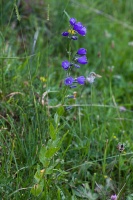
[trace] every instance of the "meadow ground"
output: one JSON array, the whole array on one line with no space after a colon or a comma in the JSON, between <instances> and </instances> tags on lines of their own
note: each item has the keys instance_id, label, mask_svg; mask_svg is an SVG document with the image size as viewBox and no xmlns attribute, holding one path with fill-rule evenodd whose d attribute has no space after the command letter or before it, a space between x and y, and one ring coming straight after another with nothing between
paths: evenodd
<instances>
[{"instance_id":1,"label":"meadow ground","mask_svg":"<svg viewBox=\"0 0 133 200\"><path fill-rule=\"evenodd\" d=\"M116 195L118 200L133 200L133 0L79 0L81 1L72 0L62 1L48 0L44 1L40 0L10 1L5 0L0 2L0 67L1 73L0 80L1 84L0 95L0 199L5 200L28 200L32 199L45 200L80 200L84 199L93 200L116 200ZM74 25L70 27L69 18L74 18L81 22L88 31L84 34L79 31L73 32ZM89 76L90 72L94 72L103 77L97 78L92 84L85 78ZM76 53L79 48L87 49L87 54L82 57L81 51L78 57ZM69 30L69 38L60 34ZM70 39L73 36L78 36L77 40ZM74 67L75 63L81 66L78 68ZM82 62L86 62L86 56L88 63L86 64ZM65 65L61 63L66 60ZM70 86L71 81L75 82ZM68 65L73 62L73 66ZM63 69L68 66L68 70ZM79 84L74 80L78 80Z\"/></svg>"}]
</instances>

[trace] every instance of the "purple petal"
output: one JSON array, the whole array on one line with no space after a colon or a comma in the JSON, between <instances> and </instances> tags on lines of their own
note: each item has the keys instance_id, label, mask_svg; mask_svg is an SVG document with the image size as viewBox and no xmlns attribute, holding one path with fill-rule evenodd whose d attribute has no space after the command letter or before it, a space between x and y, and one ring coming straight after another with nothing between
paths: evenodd
<instances>
[{"instance_id":1,"label":"purple petal","mask_svg":"<svg viewBox=\"0 0 133 200\"><path fill-rule=\"evenodd\" d=\"M77 31L80 35L85 36L87 32L87 31L86 27L82 27L82 28L77 30Z\"/></svg>"},{"instance_id":2,"label":"purple petal","mask_svg":"<svg viewBox=\"0 0 133 200\"><path fill-rule=\"evenodd\" d=\"M68 36L69 34L69 32L64 32L63 31L62 36Z\"/></svg>"},{"instance_id":3,"label":"purple petal","mask_svg":"<svg viewBox=\"0 0 133 200\"><path fill-rule=\"evenodd\" d=\"M74 24L73 29L76 31L80 30L80 28L81 30L83 26L81 22L78 22Z\"/></svg>"},{"instance_id":4,"label":"purple petal","mask_svg":"<svg viewBox=\"0 0 133 200\"><path fill-rule=\"evenodd\" d=\"M111 200L117 200L117 195L116 194L111 196Z\"/></svg>"},{"instance_id":5,"label":"purple petal","mask_svg":"<svg viewBox=\"0 0 133 200\"><path fill-rule=\"evenodd\" d=\"M84 84L86 79L85 78L84 76L81 76L76 79L79 84L83 85Z\"/></svg>"},{"instance_id":6,"label":"purple petal","mask_svg":"<svg viewBox=\"0 0 133 200\"><path fill-rule=\"evenodd\" d=\"M76 19L75 18L71 18L69 21L72 26L74 26L75 22L76 24Z\"/></svg>"},{"instance_id":7,"label":"purple petal","mask_svg":"<svg viewBox=\"0 0 133 200\"><path fill-rule=\"evenodd\" d=\"M62 62L62 67L64 70L68 70L70 66L70 62L66 60Z\"/></svg>"},{"instance_id":8,"label":"purple petal","mask_svg":"<svg viewBox=\"0 0 133 200\"><path fill-rule=\"evenodd\" d=\"M67 77L66 79L65 77L64 84L67 85L71 85L73 83L74 79L71 77Z\"/></svg>"},{"instance_id":9,"label":"purple petal","mask_svg":"<svg viewBox=\"0 0 133 200\"><path fill-rule=\"evenodd\" d=\"M87 58L85 55L84 56L77 58L76 59L78 63L83 64L87 64L88 63Z\"/></svg>"},{"instance_id":10,"label":"purple petal","mask_svg":"<svg viewBox=\"0 0 133 200\"><path fill-rule=\"evenodd\" d=\"M78 55L86 55L87 54L87 50L83 48L80 48L77 52Z\"/></svg>"}]
</instances>

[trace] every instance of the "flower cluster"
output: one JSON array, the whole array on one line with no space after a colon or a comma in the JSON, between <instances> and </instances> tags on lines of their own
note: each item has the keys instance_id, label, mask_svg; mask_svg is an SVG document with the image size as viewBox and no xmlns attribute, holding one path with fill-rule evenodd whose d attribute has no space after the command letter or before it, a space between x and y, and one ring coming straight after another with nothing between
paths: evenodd
<instances>
[{"instance_id":1,"label":"flower cluster","mask_svg":"<svg viewBox=\"0 0 133 200\"><path fill-rule=\"evenodd\" d=\"M71 67L80 68L80 65L84 65L88 63L86 55L87 54L87 50L83 48L82 48L78 49L78 50L72 61L72 62L67 61L69 60L64 60L62 63L62 68L65 70L69 70ZM74 79L74 78L70 76L71 77L67 77L64 81L65 85L72 85L73 83L77 83L82 85L84 84L86 79L85 78L84 76L81 76Z\"/></svg>"},{"instance_id":2,"label":"flower cluster","mask_svg":"<svg viewBox=\"0 0 133 200\"><path fill-rule=\"evenodd\" d=\"M85 36L87 32L87 30L85 26L83 26L81 22L77 22L75 18L71 18L69 21L71 28L70 30L69 28L69 30L62 33L62 36L67 37L73 40L77 40L78 38L77 34L82 35L80 36Z\"/></svg>"},{"instance_id":3,"label":"flower cluster","mask_svg":"<svg viewBox=\"0 0 133 200\"><path fill-rule=\"evenodd\" d=\"M77 52L75 56L74 55L74 59L70 64L70 62L66 60L62 62L62 66L64 70L68 70L71 66L73 66L77 68L80 68L80 65L77 64L81 64L84 65L88 63L86 55L87 54L87 50L83 48L80 48Z\"/></svg>"},{"instance_id":4,"label":"flower cluster","mask_svg":"<svg viewBox=\"0 0 133 200\"><path fill-rule=\"evenodd\" d=\"M101 77L93 72L92 71L86 79L83 75L76 77L71 76L70 73L72 70L72 68L77 68L77 69L81 67L81 65L85 65L88 63L87 56L87 51L86 49L82 47L83 48L79 48L73 56L71 51L70 53L69 51L69 60L64 60L61 65L63 69L67 72L67 76L64 80L64 84L67 86L71 87L69 88L73 88L77 87L77 84L82 85L84 85L86 81L90 83L91 84L93 83L96 77ZM78 38L78 34L82 36L85 36L87 32L86 27L82 25L82 23L81 22L77 22L75 18L71 18L69 21L71 27L72 28L67 31L63 32L62 35L63 37L67 37L68 39L77 40ZM77 98L73 95L69 95L68 98L72 98L76 99ZM70 44L71 46L71 41L69 44L70 49L71 49ZM67 108L70 109L70 108L71 107Z\"/></svg>"},{"instance_id":5,"label":"flower cluster","mask_svg":"<svg viewBox=\"0 0 133 200\"><path fill-rule=\"evenodd\" d=\"M86 49L82 48L80 48L77 52L72 62L67 61L69 60L64 60L62 63L62 68L65 70L69 70L71 67L80 68L80 64L83 65L87 64L88 63L86 55L87 51ZM82 85L84 84L86 79L85 78L84 76L81 76L74 79L74 78L70 76L71 77L67 77L64 81L65 85L72 85L73 83L77 83Z\"/></svg>"}]
</instances>

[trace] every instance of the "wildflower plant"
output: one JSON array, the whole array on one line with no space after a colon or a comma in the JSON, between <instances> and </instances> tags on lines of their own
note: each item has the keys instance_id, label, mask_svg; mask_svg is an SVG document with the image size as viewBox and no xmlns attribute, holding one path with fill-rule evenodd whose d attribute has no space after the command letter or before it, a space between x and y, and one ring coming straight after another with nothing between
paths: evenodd
<instances>
[{"instance_id":1,"label":"wildflower plant","mask_svg":"<svg viewBox=\"0 0 133 200\"><path fill-rule=\"evenodd\" d=\"M76 68L78 69L83 65L84 65L88 64L87 53L87 49L86 49L82 47L78 49L77 50L75 54L73 56L72 47L72 40L78 40L79 38L79 36L84 37L85 37L87 33L87 29L86 28L81 22L76 22L78 21L74 18L71 18L69 19L70 29L67 31L62 32L62 36L68 39L69 45L69 50L67 51L69 56L68 60L63 60L61 64L61 65L65 72L66 70L66 76L64 80L65 87L66 86L70 88L76 88L79 83L79 85L83 85L87 82L86 81L90 83L91 84L93 83L96 77L102 77L93 72L91 72L87 78L83 75L82 74L78 77L75 76L75 74L72 74L72 68ZM70 106L66 108L66 109L70 109ZM72 95L70 95L71 97L72 99Z\"/></svg>"},{"instance_id":2,"label":"wildflower plant","mask_svg":"<svg viewBox=\"0 0 133 200\"><path fill-rule=\"evenodd\" d=\"M82 74L81 73L78 77L71 73L73 72L72 68L76 68L78 70L83 65L89 64L88 63L87 55L87 51L86 49L82 47L76 50L76 53L72 54L72 42L74 42L79 39L79 35L80 36L84 37L86 35L87 31L86 27L80 22L79 22L74 18L70 18L69 21L70 25L70 29L69 30L62 33L62 36L67 38L69 42L68 57L68 59L63 60L61 64L61 66L66 73L66 77L64 79L65 92L64 92L62 101L62 105L57 111L54 116L54 120L50 121L49 122L49 135L50 137L47 142L46 145L43 144L40 150L39 158L40 162L41 163L37 165L37 170L34 177L36 182L36 183L32 189L31 188L31 192L34 196L38 196L40 195L44 198L46 199L48 195L45 190L49 190L50 188L55 186L55 180L56 182L58 177L60 180L62 175L63 176L69 173L65 171L60 169L57 170L56 168L60 162L60 160L57 156L60 149L63 141L69 131L64 132L62 137L60 137L60 133L62 129L63 129L65 125L59 126L61 117L63 114L64 110L63 106L65 97L67 97L67 99L72 99L76 100L77 94L76 90L70 95L66 96L67 90L69 87L71 89L76 87L79 85L84 85L87 79L89 83L93 83L96 76L97 76L94 72L89 74L91 75L87 78ZM66 109L69 110L73 107L71 106L67 106ZM60 171L60 175L57 175L58 171Z\"/></svg>"}]
</instances>

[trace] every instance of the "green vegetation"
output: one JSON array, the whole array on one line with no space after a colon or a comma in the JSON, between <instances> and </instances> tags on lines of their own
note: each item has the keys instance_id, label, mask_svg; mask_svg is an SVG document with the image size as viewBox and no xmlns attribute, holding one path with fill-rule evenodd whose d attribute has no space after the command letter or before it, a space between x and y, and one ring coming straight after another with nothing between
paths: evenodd
<instances>
[{"instance_id":1,"label":"green vegetation","mask_svg":"<svg viewBox=\"0 0 133 200\"><path fill-rule=\"evenodd\" d=\"M46 200L79 200L83 199L94 200L109 200L113 194L119 195L117 200L133 200L133 194L133 95L133 0L112 0L108 1L98 0L83 0L79 1L73 0L62 1L48 0L44 1L40 0L10 1L5 0L0 2L0 68L1 72L0 81L1 85L0 92L0 184L0 199L5 200L27 200L31 199ZM68 16L73 17L82 22L87 29L87 33L85 37L79 36L78 40L73 42L72 50L76 52L81 47L87 49L87 57L89 61L88 65L83 65L78 69L74 69L72 73L76 77L82 75L86 77L91 72L95 72L103 77L97 80L92 84L79 85L75 88L66 90L64 83L66 77L66 73L61 66L62 61L68 58L68 42L67 38L62 37L61 33L68 30L69 26ZM75 90L77 94L76 100L66 98L67 95L72 95ZM66 110L66 106L73 106L72 110Z\"/></svg>"}]
</instances>

